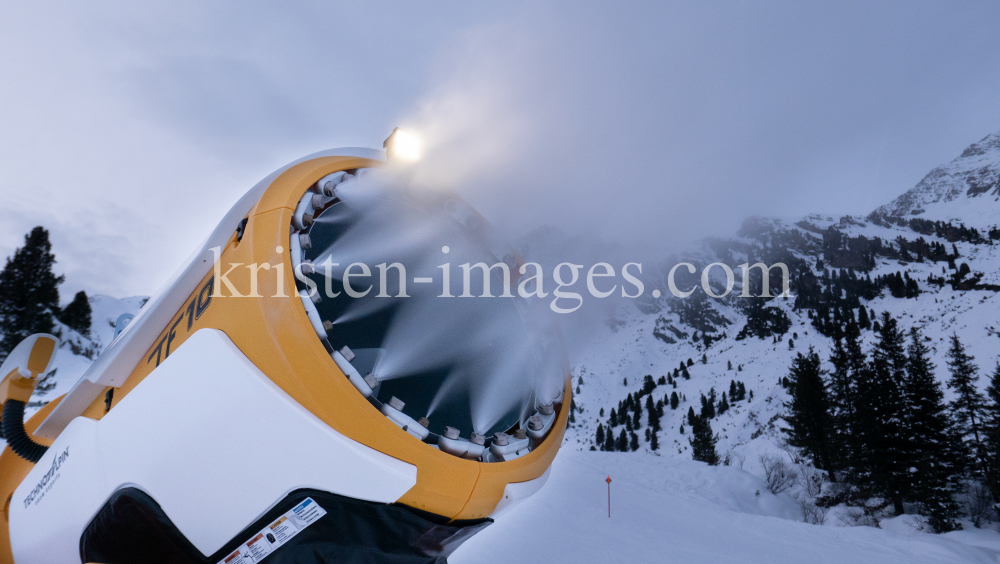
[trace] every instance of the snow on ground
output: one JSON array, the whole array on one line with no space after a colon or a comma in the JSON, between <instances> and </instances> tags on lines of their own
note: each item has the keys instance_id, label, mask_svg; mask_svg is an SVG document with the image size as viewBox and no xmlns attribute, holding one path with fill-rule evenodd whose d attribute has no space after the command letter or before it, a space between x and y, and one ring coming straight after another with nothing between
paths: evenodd
<instances>
[{"instance_id":1,"label":"snow on ground","mask_svg":"<svg viewBox=\"0 0 1000 564\"><path fill-rule=\"evenodd\" d=\"M26 409L26 418L50 401L69 391L89 367L97 356L114 337L114 321L123 313L135 314L146 301L145 297L134 297L119 299L101 295L94 295L89 300L92 310L91 334L88 339L57 321L57 328L61 333L61 342L52 371L40 381Z\"/></svg>"},{"instance_id":2,"label":"snow on ground","mask_svg":"<svg viewBox=\"0 0 1000 564\"><path fill-rule=\"evenodd\" d=\"M591 562L657 562L667 560L687 562L1000 562L1000 537L994 523L977 530L966 520L965 530L935 536L924 531L919 517L908 515L882 520L879 528L849 526L845 506L831 509L823 526L804 523L797 499L804 497L801 483L774 497L763 485L761 457L776 456L791 462L791 456L782 449L782 403L790 398L779 384L795 355L813 346L826 362L834 341L817 333L804 313L792 311L792 300L778 301L794 324L781 341L733 338L746 320L727 301L716 302L716 309L734 323L724 328L729 337L707 348L686 338L670 345L652 334L659 320L690 334L694 331L665 307L655 313L626 306L617 312L613 321L595 332L572 366L574 398L579 410L545 489L458 550L452 562L545 560ZM863 305L896 318L903 330L918 326L928 340L939 381L947 381L946 354L952 333L959 336L980 367L980 387L984 390L1000 356L1000 293L989 291L959 291L927 284L927 275L941 276L942 263L905 263L881 258L871 277L903 270L917 280L923 293L916 299L894 299L887 293ZM658 453L652 452L645 438L646 413L638 430L641 448L635 453L590 452L598 422L606 424L610 409L640 388L647 373L657 380L691 358L691 380L677 379L677 387L658 385L652 394L655 402L675 391L683 398L677 410L665 409ZM700 395L714 387L720 398L732 380L743 381L754 399L733 404L728 412L711 420L721 456L729 455L732 467L712 467L691 461L690 429L679 431L690 406L700 412ZM1000 246L954 244L973 271L985 272L984 283L1000 284ZM900 235L911 240L921 236L908 229L867 224L845 227L845 233L893 240ZM604 477L612 474L613 517L607 520ZM869 352L877 335L866 330L862 345Z\"/></svg>"},{"instance_id":3,"label":"snow on ground","mask_svg":"<svg viewBox=\"0 0 1000 564\"><path fill-rule=\"evenodd\" d=\"M701 396L714 387L720 399L732 380L743 381L754 400L735 403L730 411L710 422L714 431L720 435L718 449L723 456L727 451L746 458L748 464L754 465L761 451L773 450L777 432L768 425L781 411L781 403L790 399L779 383L796 354L814 347L826 363L834 341L816 332L805 312L792 311L793 299L777 300L771 303L784 309L794 324L777 344L770 338L737 341L733 338L746 321L727 301L716 301L715 308L734 323L722 329L730 336L707 348L688 339L670 345L654 336L653 331L659 318L691 335L694 331L666 308L649 314L627 305L616 314L615 320L592 335L591 346L579 347L584 352L574 359L573 384L584 381L574 399L583 412L577 415L577 424L568 434L572 448L589 449L599 421L605 424L611 408L641 387L643 375L664 376L689 359L694 359L690 380L677 379L677 387L658 386L653 393L654 402L676 391L683 398L677 411L666 409L660 438L661 454L690 457L687 434L680 434L681 422L692 405L698 414ZM879 314L885 310L898 320L902 331L916 325L927 339L938 378L943 384L948 378L946 355L952 334L957 334L980 368L980 387L984 390L1000 358L1000 293L989 291L954 291L947 285L940 288L926 283L929 274L940 276L943 263L905 263L880 259L871 276L906 270L917 281L923 293L915 299L895 299L887 293L863 304ZM983 283L1000 284L1000 246L976 245L960 242L955 244L962 256L957 262L968 262L973 270L986 273ZM866 225L847 228L846 233L894 240L897 229ZM865 331L862 338L865 350L869 352L876 339L875 331ZM912 231L899 229L899 233L913 240L920 236ZM645 419L643 415L643 427L638 432L644 448ZM952 399L950 390L945 389L946 400ZM761 435L757 440L750 437L757 430ZM601 408L605 410L604 418L598 415Z\"/></svg>"},{"instance_id":4,"label":"snow on ground","mask_svg":"<svg viewBox=\"0 0 1000 564\"><path fill-rule=\"evenodd\" d=\"M548 483L534 496L499 517L495 523L465 543L448 559L452 564L526 562L635 563L683 562L687 564L808 563L876 562L883 563L994 563L1000 561L1000 534L976 529L937 535L919 531L905 522L883 521L883 530L870 527L826 527L802 523L794 498L784 493L776 496L768 493L761 479L736 467L716 467L678 458L620 453L586 452L565 449L556 457ZM611 474L611 519L607 514L607 485L604 478Z\"/></svg>"},{"instance_id":5,"label":"snow on ground","mask_svg":"<svg viewBox=\"0 0 1000 564\"><path fill-rule=\"evenodd\" d=\"M104 295L94 295L89 300L92 310L91 338L100 344L103 349L114 338L115 324L118 317L123 313L136 314L148 298L140 296L136 296L120 299Z\"/></svg>"}]
</instances>

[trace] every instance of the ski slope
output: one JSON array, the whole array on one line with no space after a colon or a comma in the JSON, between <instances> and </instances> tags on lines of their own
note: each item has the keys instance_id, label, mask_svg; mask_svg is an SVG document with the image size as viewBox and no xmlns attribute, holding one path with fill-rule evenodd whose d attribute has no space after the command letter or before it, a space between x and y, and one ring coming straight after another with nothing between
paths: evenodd
<instances>
[{"instance_id":1,"label":"ski slope","mask_svg":"<svg viewBox=\"0 0 1000 564\"><path fill-rule=\"evenodd\" d=\"M937 535L915 530L907 517L883 521L883 528L818 526L802 523L796 502L789 494L770 495L761 479L735 467L711 467L701 463L676 458L625 453L581 452L565 448L556 458L548 482L537 494L510 510L489 527L465 543L448 559L452 564L530 562L606 563L610 564L680 562L688 564L807 563L869 563L891 564L994 563L1000 561L1000 535L992 531L974 529ZM611 519L607 514L607 486L604 479L611 474Z\"/></svg>"}]
</instances>

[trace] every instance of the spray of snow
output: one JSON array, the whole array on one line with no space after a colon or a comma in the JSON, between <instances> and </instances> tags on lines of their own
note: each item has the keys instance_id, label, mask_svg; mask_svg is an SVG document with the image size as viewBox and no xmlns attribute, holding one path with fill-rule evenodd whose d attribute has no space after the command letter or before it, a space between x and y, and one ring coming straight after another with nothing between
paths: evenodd
<instances>
[{"instance_id":1,"label":"spray of snow","mask_svg":"<svg viewBox=\"0 0 1000 564\"><path fill-rule=\"evenodd\" d=\"M336 326L392 308L392 315L380 348L384 350L373 372L379 381L410 377L445 367L450 370L430 404L427 415L457 397L468 396L475 431L484 433L514 409L523 419L533 411L536 402L546 403L558 398L567 369L566 361L551 321L527 300L519 297L512 283L512 297L502 297L504 282L498 267L488 280L491 297L483 297L486 280L477 273L470 277L469 294L476 297L464 297L463 263L493 265L505 259L489 226L454 196L414 188L411 177L396 171L376 171L343 184L336 189L340 202L319 216L316 223L341 230L331 244L319 253L314 262L322 273L326 264L337 263L329 270L332 277L342 280L347 265L357 262L371 266L371 292L363 298L354 299L333 322ZM381 289L377 264L401 263L406 269L406 297L401 296L397 270L388 270L384 297L377 297ZM444 297L442 264L448 265L451 297ZM415 278L432 278L434 283L414 283Z\"/></svg>"}]
</instances>

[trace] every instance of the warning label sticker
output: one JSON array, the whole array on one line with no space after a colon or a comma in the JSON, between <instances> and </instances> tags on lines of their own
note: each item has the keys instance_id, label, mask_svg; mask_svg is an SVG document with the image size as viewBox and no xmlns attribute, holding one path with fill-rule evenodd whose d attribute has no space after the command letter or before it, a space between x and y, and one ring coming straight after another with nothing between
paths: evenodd
<instances>
[{"instance_id":1,"label":"warning label sticker","mask_svg":"<svg viewBox=\"0 0 1000 564\"><path fill-rule=\"evenodd\" d=\"M326 511L310 498L307 498L268 525L232 553L225 557L219 564L255 564L262 561L269 554L287 542L301 531L325 515Z\"/></svg>"}]
</instances>

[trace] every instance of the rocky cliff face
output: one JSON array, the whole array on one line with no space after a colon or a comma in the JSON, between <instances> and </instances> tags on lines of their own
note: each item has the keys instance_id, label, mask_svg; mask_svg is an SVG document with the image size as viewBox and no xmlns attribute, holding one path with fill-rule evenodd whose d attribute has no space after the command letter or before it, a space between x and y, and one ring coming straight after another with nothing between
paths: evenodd
<instances>
[{"instance_id":1,"label":"rocky cliff face","mask_svg":"<svg viewBox=\"0 0 1000 564\"><path fill-rule=\"evenodd\" d=\"M975 223L989 224L990 216L1000 215L1000 132L988 136L965 149L961 155L949 163L936 168L915 186L889 203L876 210L880 215L905 217L917 216L938 220L948 220L961 217Z\"/></svg>"}]
</instances>

